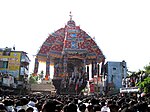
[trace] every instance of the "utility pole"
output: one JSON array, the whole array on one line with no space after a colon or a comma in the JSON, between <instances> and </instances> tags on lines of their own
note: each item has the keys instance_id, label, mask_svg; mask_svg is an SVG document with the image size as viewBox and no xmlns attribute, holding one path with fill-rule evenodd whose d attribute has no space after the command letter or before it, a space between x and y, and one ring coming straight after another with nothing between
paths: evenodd
<instances>
[{"instance_id":1,"label":"utility pole","mask_svg":"<svg viewBox=\"0 0 150 112\"><path fill-rule=\"evenodd\" d=\"M124 60L121 62L122 66L122 82L125 83L123 81L127 82L125 80L125 75L124 77L125 73L124 75L125 70L124 70L126 66L126 62ZM123 86L123 85L122 84L122 86ZM126 85L125 84L125 86L126 86Z\"/></svg>"}]
</instances>

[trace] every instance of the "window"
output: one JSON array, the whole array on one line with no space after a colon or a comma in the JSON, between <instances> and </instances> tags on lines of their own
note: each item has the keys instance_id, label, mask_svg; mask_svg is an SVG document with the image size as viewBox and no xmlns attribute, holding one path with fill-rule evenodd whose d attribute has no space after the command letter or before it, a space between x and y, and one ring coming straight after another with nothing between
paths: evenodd
<instances>
[{"instance_id":1,"label":"window","mask_svg":"<svg viewBox=\"0 0 150 112\"><path fill-rule=\"evenodd\" d=\"M116 68L113 68L113 70L116 70Z\"/></svg>"},{"instance_id":2,"label":"window","mask_svg":"<svg viewBox=\"0 0 150 112\"><path fill-rule=\"evenodd\" d=\"M8 68L8 61L0 61L0 68Z\"/></svg>"},{"instance_id":3,"label":"window","mask_svg":"<svg viewBox=\"0 0 150 112\"><path fill-rule=\"evenodd\" d=\"M3 68L3 61L0 61L0 68Z\"/></svg>"},{"instance_id":4,"label":"window","mask_svg":"<svg viewBox=\"0 0 150 112\"><path fill-rule=\"evenodd\" d=\"M3 55L6 56L10 56L10 52L8 51L3 51Z\"/></svg>"}]
</instances>

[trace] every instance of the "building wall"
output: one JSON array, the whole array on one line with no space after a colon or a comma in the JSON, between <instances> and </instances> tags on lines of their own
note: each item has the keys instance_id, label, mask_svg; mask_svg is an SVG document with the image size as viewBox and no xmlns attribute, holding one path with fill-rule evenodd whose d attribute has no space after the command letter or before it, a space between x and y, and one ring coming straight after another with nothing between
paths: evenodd
<instances>
[{"instance_id":1,"label":"building wall","mask_svg":"<svg viewBox=\"0 0 150 112\"><path fill-rule=\"evenodd\" d=\"M26 74L28 74L29 68L28 69L29 65L29 61L30 61L28 57L25 52L21 51L13 51L9 50L8 53L3 53L5 52L5 48L4 50L1 50L0 53L0 73L5 74L9 74L13 76L13 78L14 76L16 80L20 80L19 78L22 74L22 76Z\"/></svg>"},{"instance_id":2,"label":"building wall","mask_svg":"<svg viewBox=\"0 0 150 112\"><path fill-rule=\"evenodd\" d=\"M118 90L122 87L122 78L127 76L127 71L126 62L125 64L124 62L125 66L123 66L123 62L109 62L111 61L107 62L105 66L106 66L107 80L107 84L112 86L113 84L114 86L114 88Z\"/></svg>"},{"instance_id":3,"label":"building wall","mask_svg":"<svg viewBox=\"0 0 150 112\"><path fill-rule=\"evenodd\" d=\"M3 73L7 73L13 75L17 80L19 77L19 73L20 65L20 61L21 53L19 52L10 52L10 55L5 56L7 55L3 55L3 52L0 52L0 59L1 63L0 72ZM4 66L4 63L7 63L7 66Z\"/></svg>"}]
</instances>

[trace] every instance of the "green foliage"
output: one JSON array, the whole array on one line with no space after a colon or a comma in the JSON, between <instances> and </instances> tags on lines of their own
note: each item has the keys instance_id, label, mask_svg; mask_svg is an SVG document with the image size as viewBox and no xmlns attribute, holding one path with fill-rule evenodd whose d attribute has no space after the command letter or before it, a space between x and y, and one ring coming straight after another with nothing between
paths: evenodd
<instances>
[{"instance_id":1,"label":"green foliage","mask_svg":"<svg viewBox=\"0 0 150 112\"><path fill-rule=\"evenodd\" d=\"M137 86L146 93L150 92L150 77L146 77L144 80L137 83Z\"/></svg>"},{"instance_id":2,"label":"green foliage","mask_svg":"<svg viewBox=\"0 0 150 112\"><path fill-rule=\"evenodd\" d=\"M138 73L139 75L144 73L146 75L143 77L144 79L136 84L140 89L142 91L146 93L150 92L150 76L149 78L150 70L150 62L148 65L144 66L144 71L139 71Z\"/></svg>"},{"instance_id":3,"label":"green foliage","mask_svg":"<svg viewBox=\"0 0 150 112\"><path fill-rule=\"evenodd\" d=\"M29 78L29 83L32 84L37 84L38 78L38 76L31 75Z\"/></svg>"},{"instance_id":4,"label":"green foliage","mask_svg":"<svg viewBox=\"0 0 150 112\"><path fill-rule=\"evenodd\" d=\"M145 71L146 74L150 74L150 62L149 65L147 65L144 67Z\"/></svg>"}]
</instances>

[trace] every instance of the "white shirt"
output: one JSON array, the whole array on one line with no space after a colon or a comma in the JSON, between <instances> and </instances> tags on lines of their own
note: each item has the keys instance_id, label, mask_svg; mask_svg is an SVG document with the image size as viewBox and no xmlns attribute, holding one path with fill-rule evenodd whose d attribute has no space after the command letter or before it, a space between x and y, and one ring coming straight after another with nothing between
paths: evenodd
<instances>
[{"instance_id":1,"label":"white shirt","mask_svg":"<svg viewBox=\"0 0 150 112\"><path fill-rule=\"evenodd\" d=\"M104 106L101 108L101 112L110 112L110 108L106 106Z\"/></svg>"}]
</instances>

